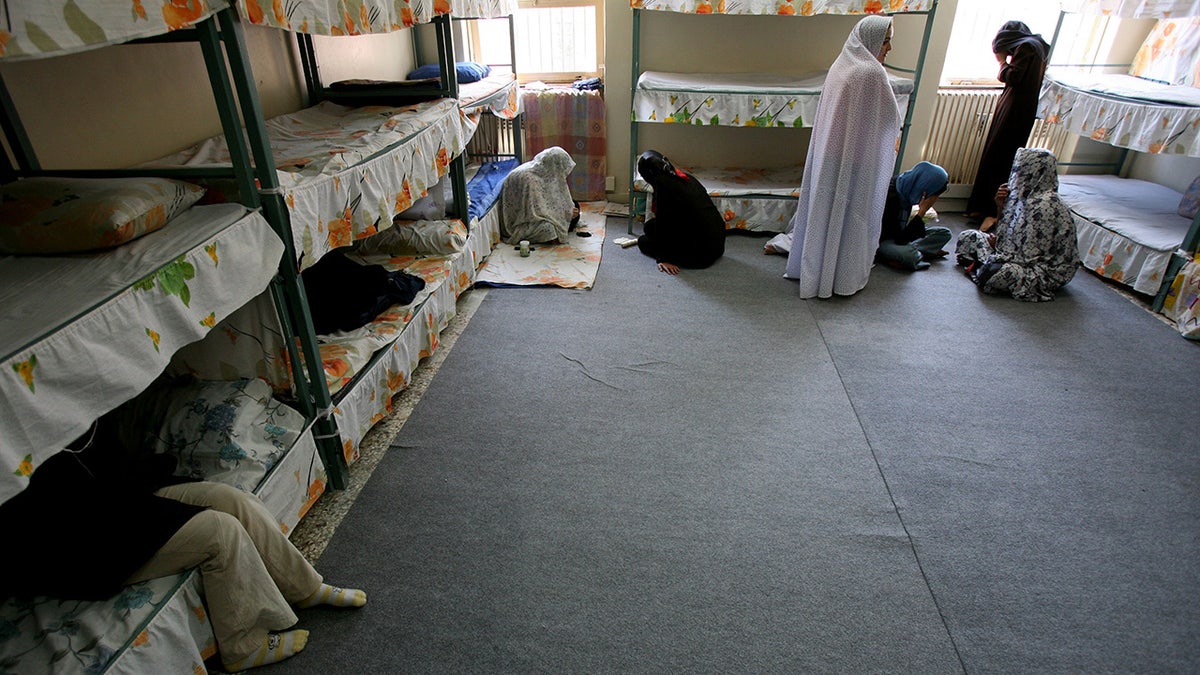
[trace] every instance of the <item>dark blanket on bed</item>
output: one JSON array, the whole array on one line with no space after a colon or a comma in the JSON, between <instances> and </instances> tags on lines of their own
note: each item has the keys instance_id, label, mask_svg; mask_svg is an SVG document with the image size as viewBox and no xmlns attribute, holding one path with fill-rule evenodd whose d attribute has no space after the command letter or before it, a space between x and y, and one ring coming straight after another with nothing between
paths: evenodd
<instances>
[{"instance_id":1,"label":"dark blanket on bed","mask_svg":"<svg viewBox=\"0 0 1200 675\"><path fill-rule=\"evenodd\" d=\"M315 330L319 334L354 330L369 323L391 306L409 304L426 285L422 278L400 271L390 271L379 265L364 265L347 258L339 251L333 251L301 273Z\"/></svg>"}]
</instances>

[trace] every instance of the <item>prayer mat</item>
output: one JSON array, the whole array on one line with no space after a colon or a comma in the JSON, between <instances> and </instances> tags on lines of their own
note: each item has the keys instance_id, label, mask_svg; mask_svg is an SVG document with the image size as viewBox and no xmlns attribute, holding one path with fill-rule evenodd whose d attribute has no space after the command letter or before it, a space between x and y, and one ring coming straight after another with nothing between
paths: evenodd
<instances>
[{"instance_id":1,"label":"prayer mat","mask_svg":"<svg viewBox=\"0 0 1200 675\"><path fill-rule=\"evenodd\" d=\"M586 202L581 204L580 220L577 228L569 234L567 244L532 244L529 257L522 257L516 246L499 243L478 271L475 285L493 287L538 286L557 286L566 288L589 289L593 286L600 263L602 247L605 237L605 202Z\"/></svg>"}]
</instances>

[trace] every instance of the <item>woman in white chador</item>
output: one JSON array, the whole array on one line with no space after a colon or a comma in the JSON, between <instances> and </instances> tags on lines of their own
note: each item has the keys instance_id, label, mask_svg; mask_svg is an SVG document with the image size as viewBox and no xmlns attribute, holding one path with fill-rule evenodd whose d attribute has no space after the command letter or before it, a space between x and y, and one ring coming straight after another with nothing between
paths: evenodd
<instances>
[{"instance_id":1,"label":"woman in white chador","mask_svg":"<svg viewBox=\"0 0 1200 675\"><path fill-rule=\"evenodd\" d=\"M882 60L891 49L892 18L872 15L861 19L849 34L841 53L828 72L814 121L797 209L786 231L766 244L765 252L788 254L785 277L798 280L801 298L852 295L866 286L879 240L882 214L893 168L902 119Z\"/></svg>"}]
</instances>

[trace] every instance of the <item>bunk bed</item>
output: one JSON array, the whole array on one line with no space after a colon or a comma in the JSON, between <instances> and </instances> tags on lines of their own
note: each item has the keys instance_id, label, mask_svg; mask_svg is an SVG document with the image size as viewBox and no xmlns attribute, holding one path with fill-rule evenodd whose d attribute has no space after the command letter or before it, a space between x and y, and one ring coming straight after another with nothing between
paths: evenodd
<instances>
[{"instance_id":1,"label":"bunk bed","mask_svg":"<svg viewBox=\"0 0 1200 675\"><path fill-rule=\"evenodd\" d=\"M925 27L916 69L888 67L911 77L889 74L898 105L906 112L897 161L897 169L904 150L936 8L936 0L909 2L896 10L865 0L829 0L804 4L763 0L734 3L711 3L706 0L631 0L633 23L631 158L631 214L649 208L650 187L635 171L639 151L638 125L647 123L742 127L801 128L811 125L820 97L825 70L793 75L758 73L681 73L640 69L641 16L646 10L700 14L808 16L821 14L846 15L872 13L924 15ZM803 170L803 165L768 169L757 168L685 166L686 170L703 182L730 229L763 232L783 232L793 215Z\"/></svg>"},{"instance_id":2,"label":"bunk bed","mask_svg":"<svg viewBox=\"0 0 1200 675\"><path fill-rule=\"evenodd\" d=\"M261 201L254 182L272 179L253 167L237 116L253 119L258 103L252 92L240 92L235 102L231 81L250 80L239 33L226 30L234 19L228 4L217 1L191 3L184 12L132 14L124 3L72 1L65 3L6 3L2 12L8 32L0 58L15 60L46 58L140 40L194 40L200 44L225 133L236 140L229 168L158 172L141 169L99 171L43 170L7 89L0 80L0 116L12 159L3 153L5 228L5 256L0 259L0 347L7 375L0 384L0 458L6 467L0 482L0 501L21 492L42 462L88 430L97 418L148 397L187 410L199 403L162 376L182 350L212 334L220 322L261 298L269 298L293 363L316 359L312 341L296 340L303 298L296 280L290 236ZM194 571L128 586L113 599L90 602L7 598L0 606L0 665L11 672L199 672L216 647L203 605L199 575ZM263 381L241 377L194 383L209 395L220 388L231 402L221 420L177 432L198 440L208 430L258 444L237 467L221 460L220 452L190 455L185 469L195 477L225 482L257 493L287 533L324 490L328 478L315 439L319 421L308 393L312 369L292 372L289 404L278 400ZM228 176L237 186L237 202L198 206L195 179ZM128 190L151 199L130 212ZM122 217L99 225L94 213L122 213ZM53 210L86 205L67 217ZM258 130L249 128L250 143L260 141Z\"/></svg>"},{"instance_id":3,"label":"bunk bed","mask_svg":"<svg viewBox=\"0 0 1200 675\"><path fill-rule=\"evenodd\" d=\"M1096 274L1152 298L1155 310L1159 309L1180 268L1195 255L1200 241L1200 216L1185 216L1180 206L1183 195L1175 190L1147 181L1122 176L1127 151L1200 157L1200 82L1195 81L1196 38L1200 33L1200 7L1192 0L1162 0L1152 3L1117 0L1079 0L1064 7L1055 36L1056 40L1067 12L1101 14L1116 18L1158 18L1130 65L1053 64L1047 69L1039 104L1038 116L1081 136L1122 149L1109 174L1060 176L1060 193L1074 215L1078 232L1082 265ZM1118 66L1123 72L1101 72Z\"/></svg>"},{"instance_id":4,"label":"bunk bed","mask_svg":"<svg viewBox=\"0 0 1200 675\"><path fill-rule=\"evenodd\" d=\"M361 329L318 336L321 377L313 386L327 401L337 432L323 441L336 445L337 460L344 466L358 459L363 436L391 410L391 397L408 386L414 367L438 347L438 335L456 313L456 298L473 285L476 270L499 239L499 214L490 209L472 216L463 151L483 110L514 112L515 87L465 102L446 95L458 92L452 66L443 86L424 93L414 85L368 85L336 90L321 85L310 34L351 35L411 27L428 20L437 31L443 73L450 54L450 14L414 14L399 21L386 18L395 2L364 3L363 16L386 17L378 21L321 22L323 1L294 3L288 20L246 12L249 5L240 6L244 20L297 33L313 106L266 122L282 201L286 206L299 267L308 268L334 249L348 250L353 260L415 275L425 281L425 287L409 305L391 307ZM181 353L177 368L205 377L227 370L256 373L281 390L289 387L292 370L283 334L273 323L264 300L229 317L224 328ZM441 178L449 176L451 194L446 215L413 221L404 219L405 211L440 187ZM174 165L225 163L223 139L215 138L155 163ZM451 4L450 11L483 18L516 10L512 1ZM417 229L425 247L396 244ZM415 98L428 99L398 106L389 104ZM390 105L361 105L379 99ZM492 166L476 175L494 174Z\"/></svg>"}]
</instances>

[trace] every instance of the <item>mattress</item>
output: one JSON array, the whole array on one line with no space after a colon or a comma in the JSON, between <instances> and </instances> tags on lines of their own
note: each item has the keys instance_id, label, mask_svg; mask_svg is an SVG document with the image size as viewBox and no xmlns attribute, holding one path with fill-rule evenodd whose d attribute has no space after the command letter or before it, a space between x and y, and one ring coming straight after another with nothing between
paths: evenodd
<instances>
[{"instance_id":1,"label":"mattress","mask_svg":"<svg viewBox=\"0 0 1200 675\"><path fill-rule=\"evenodd\" d=\"M1166 270L1172 256L1186 237L1192 221L1176 213L1181 194L1169 188L1151 182L1108 175L1085 176L1061 176L1059 193L1075 217L1082 266L1104 277L1128 286L1141 293L1154 296L1160 290Z\"/></svg>"},{"instance_id":2,"label":"mattress","mask_svg":"<svg viewBox=\"0 0 1200 675\"><path fill-rule=\"evenodd\" d=\"M372 106L348 107L328 102L267 120L266 125L280 188L290 216L293 239L302 269L309 266L329 251L391 226L392 218L409 207L448 172L451 159L462 152L475 127L475 121L465 114L454 99L440 99L407 106ZM224 136L218 136L151 163L155 166L228 166L231 160ZM210 184L210 192L224 192L232 200L237 196L232 183Z\"/></svg>"},{"instance_id":3,"label":"mattress","mask_svg":"<svg viewBox=\"0 0 1200 675\"><path fill-rule=\"evenodd\" d=\"M1116 146L1149 153L1176 154L1200 157L1200 89L1184 86L1171 86L1125 74L1081 73L1059 69L1049 71L1044 80L1039 102L1038 117L1050 123L1062 124L1071 132Z\"/></svg>"},{"instance_id":4,"label":"mattress","mask_svg":"<svg viewBox=\"0 0 1200 675\"><path fill-rule=\"evenodd\" d=\"M639 76L633 99L633 121L720 126L772 127L808 127L815 116L827 71L819 71L797 76L759 73L729 74L682 73L646 71ZM889 75L900 109L906 110L913 87L913 80Z\"/></svg>"},{"instance_id":5,"label":"mattress","mask_svg":"<svg viewBox=\"0 0 1200 675\"><path fill-rule=\"evenodd\" d=\"M703 185L725 220L727 228L752 232L783 232L795 212L804 166L796 166L768 169L728 168L683 168ZM652 193L652 187L635 173L634 193ZM644 215L649 218L649 205L646 199Z\"/></svg>"},{"instance_id":6,"label":"mattress","mask_svg":"<svg viewBox=\"0 0 1200 675\"><path fill-rule=\"evenodd\" d=\"M459 101L462 108L469 113L485 110L503 119L513 119L521 114L522 109L519 84L513 75L505 73L495 73L475 82L459 85Z\"/></svg>"},{"instance_id":7,"label":"mattress","mask_svg":"<svg viewBox=\"0 0 1200 675\"><path fill-rule=\"evenodd\" d=\"M7 376L0 383L0 498L21 490L39 462L83 433L94 419L140 392L164 370L175 351L202 338L218 323L265 289L277 270L284 246L262 216L238 204L195 206L155 232L110 251L72 256L0 258L0 351Z\"/></svg>"}]
</instances>

